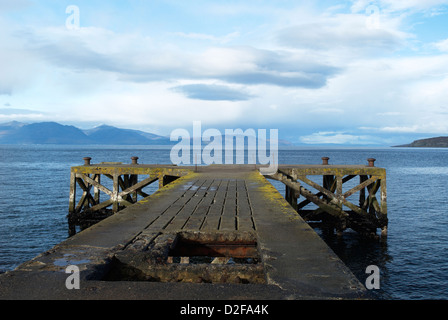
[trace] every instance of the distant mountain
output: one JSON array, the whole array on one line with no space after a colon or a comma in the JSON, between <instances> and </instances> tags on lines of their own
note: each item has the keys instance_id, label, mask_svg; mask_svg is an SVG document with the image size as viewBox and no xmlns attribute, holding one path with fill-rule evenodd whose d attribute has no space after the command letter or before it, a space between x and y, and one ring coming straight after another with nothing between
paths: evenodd
<instances>
[{"instance_id":1,"label":"distant mountain","mask_svg":"<svg viewBox=\"0 0 448 320\"><path fill-rule=\"evenodd\" d=\"M105 125L100 126L89 130L84 130L84 133L93 141L97 144L105 144L128 145L135 145L162 144L160 145L171 143L169 138L164 137L149 133L144 132L137 130L126 129L122 129L111 126Z\"/></svg>"},{"instance_id":2,"label":"distant mountain","mask_svg":"<svg viewBox=\"0 0 448 320\"><path fill-rule=\"evenodd\" d=\"M103 125L87 130L82 130L76 127L69 125L64 125L54 122L46 122L27 124L14 121L12 122L0 124L0 144L63 144L84 145L88 144L93 145L174 145L180 141L170 141L170 137L165 137L150 133L137 130L127 129L123 129L107 125ZM292 146L291 142L284 140L278 140L278 146ZM225 143L225 137L223 134L222 138L223 148ZM202 146L208 145L208 142L202 142ZM269 148L269 138L265 145Z\"/></svg>"},{"instance_id":3,"label":"distant mountain","mask_svg":"<svg viewBox=\"0 0 448 320\"><path fill-rule=\"evenodd\" d=\"M54 122L43 122L41 123L26 124L20 125L16 122L11 126L9 131L3 131L0 135L0 143L7 144L86 144L90 142L90 139L79 129L73 126L62 125ZM5 124L0 126L5 127Z\"/></svg>"},{"instance_id":4,"label":"distant mountain","mask_svg":"<svg viewBox=\"0 0 448 320\"><path fill-rule=\"evenodd\" d=\"M122 129L105 125L88 130L82 130L73 126L64 125L54 122L46 122L27 124L16 122L0 123L0 144L77 144L130 145L159 145L172 144L169 138L136 130Z\"/></svg>"},{"instance_id":5,"label":"distant mountain","mask_svg":"<svg viewBox=\"0 0 448 320\"><path fill-rule=\"evenodd\" d=\"M11 108L0 108L0 114L5 115L22 115L39 114L43 114L43 112L39 111L25 109Z\"/></svg>"},{"instance_id":6,"label":"distant mountain","mask_svg":"<svg viewBox=\"0 0 448 320\"><path fill-rule=\"evenodd\" d=\"M439 148L448 148L448 138L447 136L443 136L441 137L437 137L424 139L416 140L409 144L402 145L396 146L394 147L418 147Z\"/></svg>"}]
</instances>

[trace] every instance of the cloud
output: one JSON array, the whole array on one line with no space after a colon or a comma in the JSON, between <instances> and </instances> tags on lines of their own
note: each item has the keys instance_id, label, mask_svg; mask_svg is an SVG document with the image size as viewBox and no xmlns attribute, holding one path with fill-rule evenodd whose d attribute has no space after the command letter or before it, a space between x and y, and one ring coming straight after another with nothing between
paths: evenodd
<instances>
[{"instance_id":1,"label":"cloud","mask_svg":"<svg viewBox=\"0 0 448 320\"><path fill-rule=\"evenodd\" d=\"M242 101L250 99L252 96L244 92L231 88L227 86L210 84L187 84L189 85L184 85L173 87L172 90L182 93L191 99L207 100L214 101L224 100L229 101Z\"/></svg>"},{"instance_id":2,"label":"cloud","mask_svg":"<svg viewBox=\"0 0 448 320\"><path fill-rule=\"evenodd\" d=\"M245 84L250 85L263 84L274 85L282 87L320 88L326 85L328 79L336 74L340 71L337 67L321 62L313 58L298 52L275 50L265 50L247 46L242 47L214 48L208 49L201 57L202 65L201 69L206 68L211 71L204 71L204 73L222 80L232 83Z\"/></svg>"},{"instance_id":3,"label":"cloud","mask_svg":"<svg viewBox=\"0 0 448 320\"><path fill-rule=\"evenodd\" d=\"M435 130L442 130L447 122L448 78L444 70L448 70L448 40L439 41L435 34L427 42L421 30L412 35L420 24L428 22L427 28L442 27L443 17L435 22L426 20L446 0L417 1L358 1L338 3L330 9L318 2L270 2L217 4L204 1L193 4L158 4L156 9L139 2L138 21L132 6L125 10L115 3L100 7L92 3L81 6L81 29L69 30L64 26L65 12L63 7L35 2L36 10L24 10L20 15L11 11L0 17L2 40L0 46L0 102L44 110L56 120L89 119L100 119L104 122L120 124L179 126L197 119L210 123L232 123L293 128L296 137L303 134L306 141L361 142L377 134L390 135L431 130L431 126L422 127L422 123L430 123ZM368 28L369 14L366 10L372 3L379 7L379 28ZM438 48L423 55L419 48ZM0 0L0 11L3 5L13 5ZM102 17L88 13L96 11ZM418 10L425 11L411 17ZM29 1L21 0L22 6Z\"/></svg>"},{"instance_id":4,"label":"cloud","mask_svg":"<svg viewBox=\"0 0 448 320\"><path fill-rule=\"evenodd\" d=\"M378 0L374 2L380 9L388 12L411 11L420 11L431 10L437 7L448 4L448 0L424 0L426 1L418 0ZM373 2L370 0L352 0L352 4L351 8L352 12L363 12Z\"/></svg>"},{"instance_id":5,"label":"cloud","mask_svg":"<svg viewBox=\"0 0 448 320\"><path fill-rule=\"evenodd\" d=\"M445 135L448 131L448 124L444 121L432 121L428 123L419 124L415 124L406 126L390 126L375 128L367 128L371 131L383 132L388 133L426 133L441 134ZM446 115L444 118L447 119Z\"/></svg>"},{"instance_id":6,"label":"cloud","mask_svg":"<svg viewBox=\"0 0 448 320\"><path fill-rule=\"evenodd\" d=\"M266 84L287 87L319 88L325 86L330 77L339 72L338 68L304 55L289 51L265 50L247 46L209 47L204 49L200 52L190 52L168 45L160 45L149 38L136 35L122 35L104 29L86 27L76 31L68 30L61 28L47 28L38 34L31 31L22 35L29 38L30 48L39 54L49 63L57 66L83 72L94 70L113 73L122 81L144 82L182 80L218 80L230 83L251 85L258 84ZM111 48L111 43L116 44Z\"/></svg>"},{"instance_id":7,"label":"cloud","mask_svg":"<svg viewBox=\"0 0 448 320\"><path fill-rule=\"evenodd\" d=\"M174 35L184 38L189 39L205 41L208 41L221 44L225 44L231 41L239 36L241 34L238 32L233 32L228 34L224 36L217 36L209 34L199 33L193 33L175 32Z\"/></svg>"},{"instance_id":8,"label":"cloud","mask_svg":"<svg viewBox=\"0 0 448 320\"><path fill-rule=\"evenodd\" d=\"M41 121L46 118L48 118L48 114L39 111L33 110L14 108L0 108L0 122L17 120L15 121Z\"/></svg>"},{"instance_id":9,"label":"cloud","mask_svg":"<svg viewBox=\"0 0 448 320\"><path fill-rule=\"evenodd\" d=\"M0 28L1 32L0 51L0 95L11 95L17 92L23 91L28 89L34 85L39 77L44 73L39 61L34 52L26 50L27 39L19 36L18 28L6 20L0 14Z\"/></svg>"},{"instance_id":10,"label":"cloud","mask_svg":"<svg viewBox=\"0 0 448 320\"><path fill-rule=\"evenodd\" d=\"M448 4L448 0L427 0L423 1L419 0L380 0L380 5L395 11L406 10L425 10L432 9L436 7Z\"/></svg>"},{"instance_id":11,"label":"cloud","mask_svg":"<svg viewBox=\"0 0 448 320\"><path fill-rule=\"evenodd\" d=\"M317 17L314 21L306 22L285 28L277 32L276 38L279 44L288 47L306 50L315 50L325 52L329 55L333 54L341 56L341 52L350 57L354 55L362 56L388 53L389 54L402 47L411 35L397 29L395 23L391 20L381 20L376 28L369 27L369 23L368 16L364 14L337 14L337 15Z\"/></svg>"},{"instance_id":12,"label":"cloud","mask_svg":"<svg viewBox=\"0 0 448 320\"><path fill-rule=\"evenodd\" d=\"M342 132L319 132L309 135L300 137L300 141L306 144L337 144L360 145L367 145L376 144L380 143L377 138L373 136L363 135L357 135L349 134Z\"/></svg>"},{"instance_id":13,"label":"cloud","mask_svg":"<svg viewBox=\"0 0 448 320\"><path fill-rule=\"evenodd\" d=\"M310 109L309 112L311 114L332 114L334 115L343 114L345 113L344 109L340 108L324 107L315 107L317 108Z\"/></svg>"},{"instance_id":14,"label":"cloud","mask_svg":"<svg viewBox=\"0 0 448 320\"><path fill-rule=\"evenodd\" d=\"M33 122L40 121L38 122L43 121L46 119L50 121L54 121L52 117L46 117L42 114L38 113L34 114L10 114L8 115L0 114L0 122L19 121L29 121Z\"/></svg>"},{"instance_id":15,"label":"cloud","mask_svg":"<svg viewBox=\"0 0 448 320\"><path fill-rule=\"evenodd\" d=\"M0 115L24 115L26 114L30 115L40 114L44 114L44 113L37 111L25 109L11 108L0 108ZM11 106L8 103L4 105L7 106Z\"/></svg>"},{"instance_id":16,"label":"cloud","mask_svg":"<svg viewBox=\"0 0 448 320\"><path fill-rule=\"evenodd\" d=\"M404 114L401 112L392 111L390 112L380 112L376 114L379 116L388 116L386 117L393 116L400 116Z\"/></svg>"},{"instance_id":17,"label":"cloud","mask_svg":"<svg viewBox=\"0 0 448 320\"><path fill-rule=\"evenodd\" d=\"M0 12L5 11L9 11L22 9L32 5L32 2L28 0L17 0L13 1L5 0L0 0Z\"/></svg>"},{"instance_id":18,"label":"cloud","mask_svg":"<svg viewBox=\"0 0 448 320\"><path fill-rule=\"evenodd\" d=\"M442 40L433 44L439 51L448 53L448 39L444 39L446 40Z\"/></svg>"}]
</instances>

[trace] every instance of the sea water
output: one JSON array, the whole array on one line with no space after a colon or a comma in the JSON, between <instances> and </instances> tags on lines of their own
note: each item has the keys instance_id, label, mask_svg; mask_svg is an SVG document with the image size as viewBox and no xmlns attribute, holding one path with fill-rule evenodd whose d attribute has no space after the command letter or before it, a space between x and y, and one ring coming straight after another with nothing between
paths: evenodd
<instances>
[{"instance_id":1,"label":"sea water","mask_svg":"<svg viewBox=\"0 0 448 320\"><path fill-rule=\"evenodd\" d=\"M367 158L377 158L375 165L387 169L388 216L389 220L387 243L364 240L354 232L347 229L341 237L316 231L364 285L368 275L365 269L370 265L377 265L380 271L380 289L372 290L373 295L380 299L448 299L448 149L409 148L311 148L292 147L279 150L278 161L282 164L322 164L321 157L330 157L329 164L367 164ZM10 146L2 145L0 149L0 272L10 270L66 239L68 235L67 221L70 167L83 164L83 157L90 156L93 163L107 161L131 163L131 156L139 156L139 163L152 164L170 164L170 147L142 146L66 146L42 145ZM283 192L285 186L273 180L273 185Z\"/></svg>"}]
</instances>

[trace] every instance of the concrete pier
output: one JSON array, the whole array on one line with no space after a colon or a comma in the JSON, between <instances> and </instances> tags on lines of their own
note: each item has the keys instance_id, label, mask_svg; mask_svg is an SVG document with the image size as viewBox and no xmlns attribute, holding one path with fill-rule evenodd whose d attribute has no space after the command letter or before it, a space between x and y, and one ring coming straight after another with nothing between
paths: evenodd
<instances>
[{"instance_id":1,"label":"concrete pier","mask_svg":"<svg viewBox=\"0 0 448 320\"><path fill-rule=\"evenodd\" d=\"M105 205L114 206L117 212L80 232L74 234L66 240L15 269L0 275L0 299L159 299L164 300L201 299L206 300L277 299L363 299L367 297L367 290L298 213L297 208L290 204L253 165L214 165L200 168L167 166L139 165L136 158L131 165L110 164L90 165L90 158L83 166L72 169L73 184L84 178L84 191L77 209L89 203L88 208L99 207L98 189L112 195ZM162 182L157 192L138 201L131 197L154 178ZM67 266L76 266L80 271L79 289L67 289L66 282L71 273L67 273ZM98 183L99 174L109 174L115 182L116 190L107 190ZM132 176L138 173L150 175L142 184ZM75 194L71 194L70 205L71 211L76 208ZM122 188L120 192L118 173L129 176L121 180ZM96 189L91 197L88 192L92 186ZM296 190L297 184L290 184L291 190Z\"/></svg>"}]
</instances>

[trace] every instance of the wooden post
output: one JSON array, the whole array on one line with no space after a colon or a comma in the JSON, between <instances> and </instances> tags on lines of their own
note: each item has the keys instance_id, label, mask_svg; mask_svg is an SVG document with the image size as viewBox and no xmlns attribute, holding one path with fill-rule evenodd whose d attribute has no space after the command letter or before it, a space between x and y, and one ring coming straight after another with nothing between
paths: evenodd
<instances>
[{"instance_id":1,"label":"wooden post","mask_svg":"<svg viewBox=\"0 0 448 320\"><path fill-rule=\"evenodd\" d=\"M341 176L336 176L336 189L337 205L342 211L343 207L343 201L344 199L342 190L343 182L343 177ZM337 233L338 236L342 236L342 232L346 229L346 223L345 219L340 219L336 225L336 229Z\"/></svg>"},{"instance_id":2,"label":"wooden post","mask_svg":"<svg viewBox=\"0 0 448 320\"><path fill-rule=\"evenodd\" d=\"M130 186L132 186L138 183L138 175L130 175ZM137 202L137 191L131 193L131 198L133 202Z\"/></svg>"},{"instance_id":3,"label":"wooden post","mask_svg":"<svg viewBox=\"0 0 448 320\"><path fill-rule=\"evenodd\" d=\"M72 171L70 175L70 184L69 203L69 213L73 213L75 212L76 202L75 204L76 198L76 173L75 173Z\"/></svg>"},{"instance_id":4,"label":"wooden post","mask_svg":"<svg viewBox=\"0 0 448 320\"><path fill-rule=\"evenodd\" d=\"M331 188L333 184L335 177L332 175L323 175L323 188L327 190L332 192ZM324 193L323 197L324 199L328 199L328 195L327 197Z\"/></svg>"},{"instance_id":5,"label":"wooden post","mask_svg":"<svg viewBox=\"0 0 448 320\"><path fill-rule=\"evenodd\" d=\"M387 193L386 180L386 176L383 176L381 180L380 190L381 198L381 205L380 209L381 213L381 220L386 224L382 226L381 233L381 238L384 239L387 237Z\"/></svg>"},{"instance_id":6,"label":"wooden post","mask_svg":"<svg viewBox=\"0 0 448 320\"><path fill-rule=\"evenodd\" d=\"M343 182L342 180L342 176L336 176L336 196L338 200L338 205L341 209L342 207L343 199L342 186Z\"/></svg>"},{"instance_id":7,"label":"wooden post","mask_svg":"<svg viewBox=\"0 0 448 320\"><path fill-rule=\"evenodd\" d=\"M159 185L159 189L162 189L164 186L164 177L163 175L159 175L158 179Z\"/></svg>"},{"instance_id":8,"label":"wooden post","mask_svg":"<svg viewBox=\"0 0 448 320\"><path fill-rule=\"evenodd\" d=\"M285 200L290 203L290 189L289 187L285 185Z\"/></svg>"},{"instance_id":9,"label":"wooden post","mask_svg":"<svg viewBox=\"0 0 448 320\"><path fill-rule=\"evenodd\" d=\"M298 207L297 204L297 202L298 196L296 191L290 187L286 185L285 186L285 199L296 211Z\"/></svg>"},{"instance_id":10,"label":"wooden post","mask_svg":"<svg viewBox=\"0 0 448 320\"><path fill-rule=\"evenodd\" d=\"M366 210L372 217L376 216L376 211L374 201L375 203L376 198L376 194L380 186L380 182L378 179L374 184L370 184L367 188L369 193L367 204L368 202L368 208L367 206Z\"/></svg>"},{"instance_id":11,"label":"wooden post","mask_svg":"<svg viewBox=\"0 0 448 320\"><path fill-rule=\"evenodd\" d=\"M363 188L360 190L359 201L359 207L362 207L363 206L366 198L365 197L365 188ZM360 175L360 184L361 184L367 180L368 180L368 177L365 175Z\"/></svg>"},{"instance_id":12,"label":"wooden post","mask_svg":"<svg viewBox=\"0 0 448 320\"><path fill-rule=\"evenodd\" d=\"M112 195L111 197L113 201L113 212L115 213L119 211L119 204L118 200L119 188L119 174L115 173L113 175L113 186Z\"/></svg>"},{"instance_id":13,"label":"wooden post","mask_svg":"<svg viewBox=\"0 0 448 320\"><path fill-rule=\"evenodd\" d=\"M295 190L291 188L290 193L291 191L291 198L292 204L291 204L293 208L297 211L298 209L298 198L300 197L300 193Z\"/></svg>"},{"instance_id":14,"label":"wooden post","mask_svg":"<svg viewBox=\"0 0 448 320\"><path fill-rule=\"evenodd\" d=\"M98 187L94 186L94 197L95 205L100 203L100 189L99 191ZM94 179L99 185L101 182L100 174L96 174L94 177Z\"/></svg>"},{"instance_id":15,"label":"wooden post","mask_svg":"<svg viewBox=\"0 0 448 320\"><path fill-rule=\"evenodd\" d=\"M77 174L72 171L71 170L70 179L70 183L69 204L68 225L69 237L70 237L76 234L76 226L73 220L75 214L76 202L75 204L76 198L76 175Z\"/></svg>"}]
</instances>

